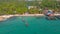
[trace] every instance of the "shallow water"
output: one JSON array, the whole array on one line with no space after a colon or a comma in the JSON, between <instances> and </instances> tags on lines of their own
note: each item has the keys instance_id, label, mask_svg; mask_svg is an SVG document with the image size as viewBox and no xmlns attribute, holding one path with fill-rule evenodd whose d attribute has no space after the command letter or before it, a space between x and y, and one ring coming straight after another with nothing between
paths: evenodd
<instances>
[{"instance_id":1,"label":"shallow water","mask_svg":"<svg viewBox=\"0 0 60 34\"><path fill-rule=\"evenodd\" d=\"M5 21L1 22L0 23L0 34L60 34L60 20L56 19L58 20L46 20L45 17L42 17L38 18L34 16L30 17L17 17L11 18ZM24 19L26 21L21 21ZM28 25L26 25L27 22Z\"/></svg>"}]
</instances>

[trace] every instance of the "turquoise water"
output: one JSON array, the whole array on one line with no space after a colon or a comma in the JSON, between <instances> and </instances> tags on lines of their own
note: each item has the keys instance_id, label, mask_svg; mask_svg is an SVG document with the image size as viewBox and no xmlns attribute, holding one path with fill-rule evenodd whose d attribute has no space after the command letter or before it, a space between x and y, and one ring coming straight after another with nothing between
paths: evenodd
<instances>
[{"instance_id":1,"label":"turquoise water","mask_svg":"<svg viewBox=\"0 0 60 34\"><path fill-rule=\"evenodd\" d=\"M14 18L11 18L7 20L2 22L0 22L0 34L60 34L60 20L57 19L57 20L47 20L44 17L37 18L37 17L23 17L23 18L25 21L22 21L22 17L14 17ZM28 23L28 26L27 27L25 23L27 22ZM25 21L27 21L25 22Z\"/></svg>"}]
</instances>

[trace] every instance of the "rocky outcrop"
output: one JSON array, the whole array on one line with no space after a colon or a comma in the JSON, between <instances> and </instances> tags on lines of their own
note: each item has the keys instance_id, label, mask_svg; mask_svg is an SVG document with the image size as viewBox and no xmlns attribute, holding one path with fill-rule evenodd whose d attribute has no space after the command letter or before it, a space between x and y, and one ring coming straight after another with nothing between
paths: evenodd
<instances>
[{"instance_id":1,"label":"rocky outcrop","mask_svg":"<svg viewBox=\"0 0 60 34\"><path fill-rule=\"evenodd\" d=\"M4 17L0 16L0 21L4 21L6 19Z\"/></svg>"},{"instance_id":2,"label":"rocky outcrop","mask_svg":"<svg viewBox=\"0 0 60 34\"><path fill-rule=\"evenodd\" d=\"M13 17L13 15L3 15L1 16L0 17L0 21L3 21L9 18Z\"/></svg>"}]
</instances>

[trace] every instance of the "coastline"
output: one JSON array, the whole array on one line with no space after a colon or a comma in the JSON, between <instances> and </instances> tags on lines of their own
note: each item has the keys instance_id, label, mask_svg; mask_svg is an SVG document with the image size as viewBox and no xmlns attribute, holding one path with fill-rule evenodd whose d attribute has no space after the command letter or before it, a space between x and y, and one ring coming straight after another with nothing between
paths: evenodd
<instances>
[{"instance_id":1,"label":"coastline","mask_svg":"<svg viewBox=\"0 0 60 34\"><path fill-rule=\"evenodd\" d=\"M19 15L21 14L17 14L13 15L4 15L0 16L0 21L3 21L9 18L16 16L44 16L44 14L27 14ZM58 15L60 15L60 14L53 14L57 16Z\"/></svg>"}]
</instances>

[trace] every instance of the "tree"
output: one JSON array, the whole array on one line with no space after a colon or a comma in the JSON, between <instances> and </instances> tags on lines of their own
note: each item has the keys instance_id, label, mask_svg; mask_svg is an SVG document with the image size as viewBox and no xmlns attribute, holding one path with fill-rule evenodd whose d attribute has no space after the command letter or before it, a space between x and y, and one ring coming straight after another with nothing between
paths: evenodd
<instances>
[{"instance_id":1,"label":"tree","mask_svg":"<svg viewBox=\"0 0 60 34\"><path fill-rule=\"evenodd\" d=\"M41 7L43 8L47 7L51 9L56 9L57 8L57 4L56 6L57 2L56 0L52 1L54 0L42 0Z\"/></svg>"}]
</instances>

